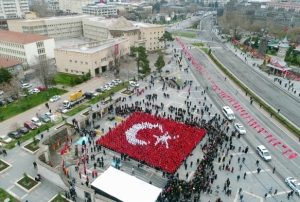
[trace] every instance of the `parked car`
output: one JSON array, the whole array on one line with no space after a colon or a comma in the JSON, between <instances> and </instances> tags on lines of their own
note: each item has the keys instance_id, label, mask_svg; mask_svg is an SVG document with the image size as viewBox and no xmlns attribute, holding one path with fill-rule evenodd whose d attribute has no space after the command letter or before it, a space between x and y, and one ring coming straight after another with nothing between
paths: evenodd
<instances>
[{"instance_id":1,"label":"parked car","mask_svg":"<svg viewBox=\"0 0 300 202\"><path fill-rule=\"evenodd\" d=\"M12 131L8 133L8 135L10 138L19 139L21 136L19 132L15 131Z\"/></svg>"},{"instance_id":2,"label":"parked car","mask_svg":"<svg viewBox=\"0 0 300 202\"><path fill-rule=\"evenodd\" d=\"M6 100L8 103L13 103L15 100L10 97L7 97Z\"/></svg>"},{"instance_id":3,"label":"parked car","mask_svg":"<svg viewBox=\"0 0 300 202\"><path fill-rule=\"evenodd\" d=\"M37 126L41 126L42 124L42 122L36 117L32 117L31 120L31 122Z\"/></svg>"},{"instance_id":4,"label":"parked car","mask_svg":"<svg viewBox=\"0 0 300 202\"><path fill-rule=\"evenodd\" d=\"M0 101L0 106L8 105L7 104L7 102L3 100Z\"/></svg>"},{"instance_id":5,"label":"parked car","mask_svg":"<svg viewBox=\"0 0 300 202\"><path fill-rule=\"evenodd\" d=\"M110 87L105 85L104 88L106 91L110 90L111 88Z\"/></svg>"},{"instance_id":6,"label":"parked car","mask_svg":"<svg viewBox=\"0 0 300 202\"><path fill-rule=\"evenodd\" d=\"M139 83L132 81L129 82L129 83L131 87L139 87Z\"/></svg>"},{"instance_id":7,"label":"parked car","mask_svg":"<svg viewBox=\"0 0 300 202\"><path fill-rule=\"evenodd\" d=\"M256 152L266 161L271 161L271 156L268 150L262 145L258 146L257 145Z\"/></svg>"},{"instance_id":8,"label":"parked car","mask_svg":"<svg viewBox=\"0 0 300 202\"><path fill-rule=\"evenodd\" d=\"M97 92L101 92L102 93L106 91L107 90L103 87L101 87L94 90Z\"/></svg>"},{"instance_id":9,"label":"parked car","mask_svg":"<svg viewBox=\"0 0 300 202\"><path fill-rule=\"evenodd\" d=\"M246 130L244 126L243 125L239 123L235 123L234 126L238 133L241 134L246 134Z\"/></svg>"},{"instance_id":10,"label":"parked car","mask_svg":"<svg viewBox=\"0 0 300 202\"><path fill-rule=\"evenodd\" d=\"M97 92L93 91L90 92L93 94L94 98L95 97L99 95Z\"/></svg>"},{"instance_id":11,"label":"parked car","mask_svg":"<svg viewBox=\"0 0 300 202\"><path fill-rule=\"evenodd\" d=\"M92 99L94 97L92 93L90 92L85 92L84 95L86 99Z\"/></svg>"},{"instance_id":12,"label":"parked car","mask_svg":"<svg viewBox=\"0 0 300 202\"><path fill-rule=\"evenodd\" d=\"M57 110L56 111L64 114L69 111L65 108L63 107L59 107L55 109Z\"/></svg>"},{"instance_id":13,"label":"parked car","mask_svg":"<svg viewBox=\"0 0 300 202\"><path fill-rule=\"evenodd\" d=\"M293 190L294 190L295 194L297 194L299 197L300 193L300 182L296 180L296 179L292 177L289 177L285 179L285 181L289 187Z\"/></svg>"},{"instance_id":14,"label":"parked car","mask_svg":"<svg viewBox=\"0 0 300 202\"><path fill-rule=\"evenodd\" d=\"M60 99L60 96L58 95L53 96L49 101L51 102L54 102Z\"/></svg>"},{"instance_id":15,"label":"parked car","mask_svg":"<svg viewBox=\"0 0 300 202\"><path fill-rule=\"evenodd\" d=\"M41 91L37 88L34 88L33 91L35 93L39 93Z\"/></svg>"},{"instance_id":16,"label":"parked car","mask_svg":"<svg viewBox=\"0 0 300 202\"><path fill-rule=\"evenodd\" d=\"M53 117L53 114L49 112L46 112L44 115L48 116L50 118L52 115Z\"/></svg>"},{"instance_id":17,"label":"parked car","mask_svg":"<svg viewBox=\"0 0 300 202\"><path fill-rule=\"evenodd\" d=\"M105 85L111 88L114 87L114 84L112 83L108 83Z\"/></svg>"},{"instance_id":18,"label":"parked car","mask_svg":"<svg viewBox=\"0 0 300 202\"><path fill-rule=\"evenodd\" d=\"M47 123L51 121L49 117L45 115L41 115L39 118L41 121Z\"/></svg>"},{"instance_id":19,"label":"parked car","mask_svg":"<svg viewBox=\"0 0 300 202\"><path fill-rule=\"evenodd\" d=\"M31 122L29 121L25 121L24 123L24 127L29 128L27 129L33 130L37 128L37 126Z\"/></svg>"},{"instance_id":20,"label":"parked car","mask_svg":"<svg viewBox=\"0 0 300 202\"><path fill-rule=\"evenodd\" d=\"M115 79L110 82L113 83L115 85L121 84L123 82L119 79Z\"/></svg>"},{"instance_id":21,"label":"parked car","mask_svg":"<svg viewBox=\"0 0 300 202\"><path fill-rule=\"evenodd\" d=\"M22 83L22 88L31 88L32 86L32 85L28 83L24 83L23 85Z\"/></svg>"},{"instance_id":22,"label":"parked car","mask_svg":"<svg viewBox=\"0 0 300 202\"><path fill-rule=\"evenodd\" d=\"M13 140L11 138L6 135L2 135L1 137L0 135L0 142L6 143L6 144L11 142Z\"/></svg>"},{"instance_id":23,"label":"parked car","mask_svg":"<svg viewBox=\"0 0 300 202\"><path fill-rule=\"evenodd\" d=\"M41 91L45 91L46 89L46 88L42 86L38 86L37 89Z\"/></svg>"},{"instance_id":24,"label":"parked car","mask_svg":"<svg viewBox=\"0 0 300 202\"><path fill-rule=\"evenodd\" d=\"M22 127L18 129L18 133L19 132L23 134L27 134L29 132L28 128L24 127Z\"/></svg>"}]
</instances>

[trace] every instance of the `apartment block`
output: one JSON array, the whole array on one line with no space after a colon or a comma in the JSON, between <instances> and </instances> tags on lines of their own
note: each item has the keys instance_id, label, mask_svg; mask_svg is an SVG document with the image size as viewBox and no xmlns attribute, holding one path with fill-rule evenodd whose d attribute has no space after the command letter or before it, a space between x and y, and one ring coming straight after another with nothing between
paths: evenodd
<instances>
[{"instance_id":1,"label":"apartment block","mask_svg":"<svg viewBox=\"0 0 300 202\"><path fill-rule=\"evenodd\" d=\"M53 11L57 11L56 12L60 10L59 4L59 0L49 0L48 3L48 9Z\"/></svg>"},{"instance_id":2,"label":"apartment block","mask_svg":"<svg viewBox=\"0 0 300 202\"><path fill-rule=\"evenodd\" d=\"M24 12L29 12L28 0L0 0L0 19L20 18L21 18L25 16Z\"/></svg>"},{"instance_id":3,"label":"apartment block","mask_svg":"<svg viewBox=\"0 0 300 202\"><path fill-rule=\"evenodd\" d=\"M61 10L70 14L81 14L83 13L82 10L83 7L90 4L94 4L95 2L95 0L58 0L59 2L59 10Z\"/></svg>"},{"instance_id":4,"label":"apartment block","mask_svg":"<svg viewBox=\"0 0 300 202\"><path fill-rule=\"evenodd\" d=\"M55 46L54 39L46 36L37 35L3 30L0 30L0 56L11 59L20 61L24 64L25 68L32 65L36 63L38 59L42 60L54 58L54 50Z\"/></svg>"},{"instance_id":5,"label":"apartment block","mask_svg":"<svg viewBox=\"0 0 300 202\"><path fill-rule=\"evenodd\" d=\"M117 7L114 5L110 5L99 3L101 4L95 4L84 6L82 9L82 13L84 14L100 16L106 16L117 15Z\"/></svg>"}]
</instances>

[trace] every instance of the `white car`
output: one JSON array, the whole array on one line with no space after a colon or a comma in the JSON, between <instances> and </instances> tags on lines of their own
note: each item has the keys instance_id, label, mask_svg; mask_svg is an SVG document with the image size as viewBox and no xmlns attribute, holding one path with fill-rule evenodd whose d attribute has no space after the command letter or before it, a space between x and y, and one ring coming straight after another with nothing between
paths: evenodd
<instances>
[{"instance_id":1,"label":"white car","mask_svg":"<svg viewBox=\"0 0 300 202\"><path fill-rule=\"evenodd\" d=\"M239 123L235 123L234 126L238 133L241 134L246 134L246 130L244 126L243 125Z\"/></svg>"},{"instance_id":2,"label":"white car","mask_svg":"<svg viewBox=\"0 0 300 202\"><path fill-rule=\"evenodd\" d=\"M105 85L111 88L114 87L114 84L112 83L108 83Z\"/></svg>"},{"instance_id":3,"label":"white car","mask_svg":"<svg viewBox=\"0 0 300 202\"><path fill-rule=\"evenodd\" d=\"M31 89L28 91L30 95L31 94L39 93L41 91L39 89L35 88L36 89Z\"/></svg>"},{"instance_id":4,"label":"white car","mask_svg":"<svg viewBox=\"0 0 300 202\"><path fill-rule=\"evenodd\" d=\"M53 117L53 114L49 112L46 112L44 115L48 116L50 118L52 115Z\"/></svg>"},{"instance_id":5,"label":"white car","mask_svg":"<svg viewBox=\"0 0 300 202\"><path fill-rule=\"evenodd\" d=\"M112 80L112 84L113 83L116 85L121 84L123 82L119 79L116 79Z\"/></svg>"},{"instance_id":6,"label":"white car","mask_svg":"<svg viewBox=\"0 0 300 202\"><path fill-rule=\"evenodd\" d=\"M4 136L0 136L0 142L6 143L6 144L11 142L13 140L11 138L6 135L2 135Z\"/></svg>"},{"instance_id":7,"label":"white car","mask_svg":"<svg viewBox=\"0 0 300 202\"><path fill-rule=\"evenodd\" d=\"M271 161L272 158L268 150L262 145L258 146L257 145L256 152L266 161Z\"/></svg>"},{"instance_id":8,"label":"white car","mask_svg":"<svg viewBox=\"0 0 300 202\"><path fill-rule=\"evenodd\" d=\"M92 93L94 97L98 96L99 94L97 92L93 91L89 92Z\"/></svg>"},{"instance_id":9,"label":"white car","mask_svg":"<svg viewBox=\"0 0 300 202\"><path fill-rule=\"evenodd\" d=\"M23 85L22 83L22 88L31 88L32 86L32 85L28 83L24 83Z\"/></svg>"},{"instance_id":10,"label":"white car","mask_svg":"<svg viewBox=\"0 0 300 202\"><path fill-rule=\"evenodd\" d=\"M109 86L105 85L104 88L106 91L110 90L111 88Z\"/></svg>"},{"instance_id":11,"label":"white car","mask_svg":"<svg viewBox=\"0 0 300 202\"><path fill-rule=\"evenodd\" d=\"M65 108L63 107L60 107L56 108L56 111L64 114L68 112L69 111Z\"/></svg>"},{"instance_id":12,"label":"white car","mask_svg":"<svg viewBox=\"0 0 300 202\"><path fill-rule=\"evenodd\" d=\"M130 86L135 87L139 87L139 83L132 81L129 82Z\"/></svg>"},{"instance_id":13,"label":"white car","mask_svg":"<svg viewBox=\"0 0 300 202\"><path fill-rule=\"evenodd\" d=\"M292 177L289 177L285 179L285 181L289 187L293 190L294 190L295 194L300 195L300 182L296 180L296 179Z\"/></svg>"},{"instance_id":14,"label":"white car","mask_svg":"<svg viewBox=\"0 0 300 202\"><path fill-rule=\"evenodd\" d=\"M49 101L51 102L54 102L60 99L61 97L58 95L53 96Z\"/></svg>"}]
</instances>

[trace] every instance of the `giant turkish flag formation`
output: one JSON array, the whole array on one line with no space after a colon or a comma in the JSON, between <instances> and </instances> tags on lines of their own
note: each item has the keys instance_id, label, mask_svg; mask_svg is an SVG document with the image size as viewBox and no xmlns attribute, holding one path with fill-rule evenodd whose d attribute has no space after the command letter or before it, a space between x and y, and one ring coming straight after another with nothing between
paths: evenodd
<instances>
[{"instance_id":1,"label":"giant turkish flag formation","mask_svg":"<svg viewBox=\"0 0 300 202\"><path fill-rule=\"evenodd\" d=\"M185 158L189 155L206 133L206 130L193 127L167 119L152 115L147 114L140 112L135 112L115 128L113 129L104 136L97 140L97 142L106 147L121 153L127 154L132 158L144 162L149 165L163 170L171 174L175 173Z\"/></svg>"}]
</instances>

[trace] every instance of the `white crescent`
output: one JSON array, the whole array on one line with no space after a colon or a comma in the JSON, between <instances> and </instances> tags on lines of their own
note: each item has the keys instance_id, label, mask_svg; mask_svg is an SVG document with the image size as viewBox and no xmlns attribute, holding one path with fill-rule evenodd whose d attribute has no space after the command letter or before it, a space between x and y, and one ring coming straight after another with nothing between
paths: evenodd
<instances>
[{"instance_id":1,"label":"white crescent","mask_svg":"<svg viewBox=\"0 0 300 202\"><path fill-rule=\"evenodd\" d=\"M136 138L137 133L141 130L146 129L150 129L157 128L162 132L163 132L161 124L152 124L148 122L144 122L142 123L134 124L133 126L126 131L125 130L126 138L126 139L130 144L135 145L145 145L149 144L147 142Z\"/></svg>"}]
</instances>

